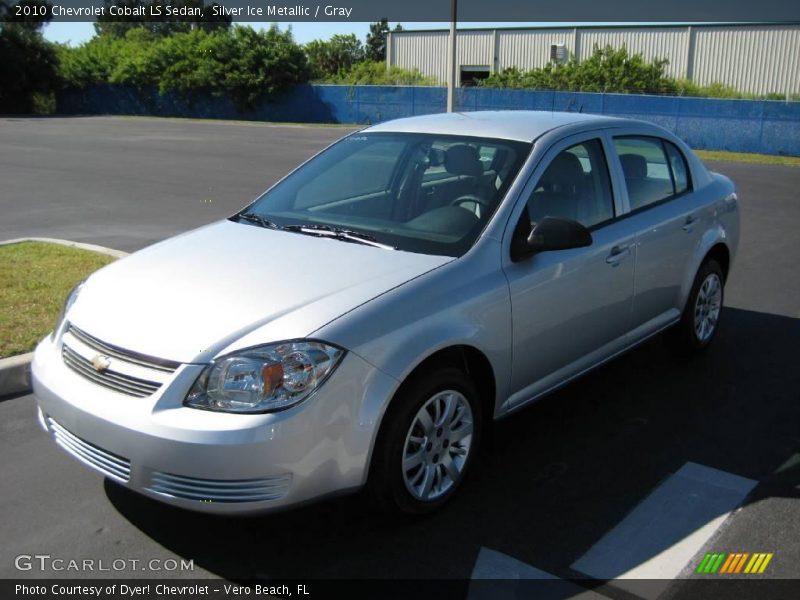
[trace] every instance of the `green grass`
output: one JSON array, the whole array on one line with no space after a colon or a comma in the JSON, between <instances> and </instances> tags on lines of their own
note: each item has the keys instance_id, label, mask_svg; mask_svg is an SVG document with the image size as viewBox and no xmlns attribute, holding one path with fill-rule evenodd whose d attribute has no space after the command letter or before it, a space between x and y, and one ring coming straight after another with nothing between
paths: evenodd
<instances>
[{"instance_id":1,"label":"green grass","mask_svg":"<svg viewBox=\"0 0 800 600\"><path fill-rule=\"evenodd\" d=\"M800 157L770 155L750 153L744 153L721 151L716 151L696 150L695 153L703 160L711 160L763 164L771 164L796 167L800 167Z\"/></svg>"},{"instance_id":2,"label":"green grass","mask_svg":"<svg viewBox=\"0 0 800 600\"><path fill-rule=\"evenodd\" d=\"M108 256L85 250L43 242L22 242L22 243L0 246L0 325L0 358L30 352L40 340L53 329L64 300L71 289L80 281L99 268L116 259Z\"/></svg>"}]
</instances>

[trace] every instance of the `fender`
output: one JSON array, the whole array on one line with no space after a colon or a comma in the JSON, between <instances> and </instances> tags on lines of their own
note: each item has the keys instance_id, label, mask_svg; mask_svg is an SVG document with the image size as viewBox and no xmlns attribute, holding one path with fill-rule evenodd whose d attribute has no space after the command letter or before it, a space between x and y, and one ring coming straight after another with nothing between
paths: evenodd
<instances>
[{"instance_id":1,"label":"fender","mask_svg":"<svg viewBox=\"0 0 800 600\"><path fill-rule=\"evenodd\" d=\"M735 192L731 191L722 200L714 204L709 210L713 219L712 224L703 234L694 250L682 283L680 295L680 306L684 308L690 292L697 272L711 249L716 245L721 243L727 248L730 256L730 264L728 268L732 267L738 246L739 236L739 222L738 199ZM716 178L725 180L732 191L732 185L728 179L713 173Z\"/></svg>"}]
</instances>

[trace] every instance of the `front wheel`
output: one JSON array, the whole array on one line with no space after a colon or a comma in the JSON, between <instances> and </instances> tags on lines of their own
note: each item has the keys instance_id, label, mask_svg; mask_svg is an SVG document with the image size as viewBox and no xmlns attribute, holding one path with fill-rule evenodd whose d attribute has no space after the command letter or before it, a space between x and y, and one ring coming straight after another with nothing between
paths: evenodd
<instances>
[{"instance_id":1,"label":"front wheel","mask_svg":"<svg viewBox=\"0 0 800 600\"><path fill-rule=\"evenodd\" d=\"M681 319L670 334L669 339L674 349L682 354L689 354L704 350L711 342L717 331L724 297L724 274L718 262L710 259L703 263L696 276Z\"/></svg>"},{"instance_id":2,"label":"front wheel","mask_svg":"<svg viewBox=\"0 0 800 600\"><path fill-rule=\"evenodd\" d=\"M464 373L455 368L447 368L419 376L405 385L387 412L375 452L370 478L371 494L382 508L409 514L423 514L437 509L452 497L462 482L476 453L482 424L479 397L474 385Z\"/></svg>"}]
</instances>

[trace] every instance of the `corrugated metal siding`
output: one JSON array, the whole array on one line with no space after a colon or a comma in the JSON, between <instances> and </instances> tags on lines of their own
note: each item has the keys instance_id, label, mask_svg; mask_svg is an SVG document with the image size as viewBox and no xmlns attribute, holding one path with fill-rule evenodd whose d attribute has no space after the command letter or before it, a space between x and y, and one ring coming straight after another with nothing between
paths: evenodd
<instances>
[{"instance_id":1,"label":"corrugated metal siding","mask_svg":"<svg viewBox=\"0 0 800 600\"><path fill-rule=\"evenodd\" d=\"M523 69L540 68L549 62L551 44L563 44L582 61L591 55L594 45L619 47L625 45L631 53L640 53L648 60L668 58L667 74L679 78L689 77L701 86L720 81L743 92L759 94L774 92L800 94L800 24L786 25L764 25L643 27L639 28L565 28L496 30L496 49L493 30L459 31L458 42L458 65L487 65L501 69L514 66ZM447 79L448 31L432 31L428 32L396 32L391 34L389 59L393 65L410 69L415 68L445 84Z\"/></svg>"},{"instance_id":2,"label":"corrugated metal siding","mask_svg":"<svg viewBox=\"0 0 800 600\"><path fill-rule=\"evenodd\" d=\"M774 92L785 93L800 93L800 26L794 25L779 26L717 27L699 28L695 29L695 57L693 73L693 80L702 86L718 81L732 86L740 91L758 94Z\"/></svg>"},{"instance_id":3,"label":"corrugated metal siding","mask_svg":"<svg viewBox=\"0 0 800 600\"><path fill-rule=\"evenodd\" d=\"M523 70L544 67L550 60L550 47L554 44L565 44L569 53L574 53L574 30L562 29L512 30L498 30L498 65L500 70L513 66Z\"/></svg>"},{"instance_id":4,"label":"corrugated metal siding","mask_svg":"<svg viewBox=\"0 0 800 600\"><path fill-rule=\"evenodd\" d=\"M391 59L393 65L407 69L417 69L425 75L435 77L441 84L447 82L448 32L436 32L414 32L394 33L390 36L391 40Z\"/></svg>"},{"instance_id":5,"label":"corrugated metal siding","mask_svg":"<svg viewBox=\"0 0 800 600\"><path fill-rule=\"evenodd\" d=\"M625 46L630 54L642 54L645 60L650 61L659 58L665 58L669 60L666 70L668 75L681 78L686 77L686 62L688 39L688 29L684 27L671 27L669 28L649 28L645 29L625 28L591 29L579 30L579 60L585 60L591 56L595 45L601 48L609 45L615 48Z\"/></svg>"},{"instance_id":6,"label":"corrugated metal siding","mask_svg":"<svg viewBox=\"0 0 800 600\"><path fill-rule=\"evenodd\" d=\"M392 65L409 69L417 69L425 75L435 77L441 84L447 81L447 63L449 32L428 32L392 33L390 56ZM459 65L484 66L492 67L494 56L494 38L491 30L458 32L457 51Z\"/></svg>"},{"instance_id":7,"label":"corrugated metal siding","mask_svg":"<svg viewBox=\"0 0 800 600\"><path fill-rule=\"evenodd\" d=\"M493 58L493 35L491 31L477 31L473 32L459 32L457 38L457 52L460 65L473 65L492 66Z\"/></svg>"}]
</instances>

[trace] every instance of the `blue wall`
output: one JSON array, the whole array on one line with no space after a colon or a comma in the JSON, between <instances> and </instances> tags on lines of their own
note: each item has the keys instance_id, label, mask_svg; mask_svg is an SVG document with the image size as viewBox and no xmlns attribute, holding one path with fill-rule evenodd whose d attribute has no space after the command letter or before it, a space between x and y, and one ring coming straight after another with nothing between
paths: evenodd
<instances>
[{"instance_id":1,"label":"blue wall","mask_svg":"<svg viewBox=\"0 0 800 600\"><path fill-rule=\"evenodd\" d=\"M703 99L699 98L472 88L458 90L456 102L458 110L522 109L572 111L638 118L657 123L676 133L694 148L800 156L800 102ZM187 100L172 94L160 95L155 91L143 91L124 86L98 86L82 90L72 90L61 93L57 100L57 112L64 114L121 114L320 123L373 123L406 116L442 112L446 105L446 89L438 87L304 85L296 87L273 102L265 102L252 111L240 112L229 99L200 93Z\"/></svg>"}]
</instances>

